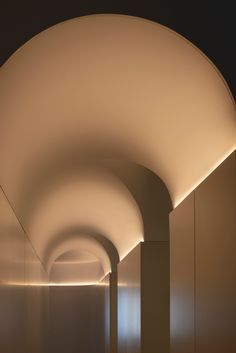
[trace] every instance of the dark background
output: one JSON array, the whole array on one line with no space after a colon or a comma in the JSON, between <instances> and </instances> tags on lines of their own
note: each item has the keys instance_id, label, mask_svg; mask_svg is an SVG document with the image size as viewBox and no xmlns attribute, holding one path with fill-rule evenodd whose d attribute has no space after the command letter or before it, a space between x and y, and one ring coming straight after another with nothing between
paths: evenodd
<instances>
[{"instance_id":1,"label":"dark background","mask_svg":"<svg viewBox=\"0 0 236 353\"><path fill-rule=\"evenodd\" d=\"M236 14L233 0L214 0L197 1L165 0L142 1L120 0L65 0L31 1L17 0L13 1L9 0L0 0L0 65L2 65L12 53L24 43L32 37L43 30L55 24L68 19L84 15L99 13L118 13L138 16L158 22L171 28L183 35L198 47L211 59L221 72L227 81L234 96L236 96L236 72L235 68L236 58L235 52Z\"/></svg>"}]
</instances>

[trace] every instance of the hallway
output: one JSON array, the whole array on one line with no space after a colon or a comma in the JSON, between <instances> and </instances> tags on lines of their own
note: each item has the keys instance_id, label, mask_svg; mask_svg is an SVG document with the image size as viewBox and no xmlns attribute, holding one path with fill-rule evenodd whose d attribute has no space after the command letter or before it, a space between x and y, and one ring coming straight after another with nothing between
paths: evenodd
<instances>
[{"instance_id":1,"label":"hallway","mask_svg":"<svg viewBox=\"0 0 236 353\"><path fill-rule=\"evenodd\" d=\"M193 45L175 32L159 24L136 17L117 15L94 15L80 17L56 25L40 33L24 45L1 67L0 84L1 117L0 128L0 353L210 353L236 353L236 148L235 104L225 81L211 62Z\"/></svg>"}]
</instances>

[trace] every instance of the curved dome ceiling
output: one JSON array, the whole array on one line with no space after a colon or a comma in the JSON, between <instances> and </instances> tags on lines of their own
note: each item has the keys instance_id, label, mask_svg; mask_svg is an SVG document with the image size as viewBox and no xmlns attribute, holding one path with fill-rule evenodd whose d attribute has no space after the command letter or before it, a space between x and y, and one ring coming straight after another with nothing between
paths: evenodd
<instances>
[{"instance_id":1,"label":"curved dome ceiling","mask_svg":"<svg viewBox=\"0 0 236 353\"><path fill-rule=\"evenodd\" d=\"M96 284L104 277L105 273L100 260L94 255L89 252L84 251L80 249L81 250L75 250L69 251L64 253L56 259L51 269L50 274L50 281L51 285L55 284L56 285L78 285L78 283L81 285Z\"/></svg>"},{"instance_id":2,"label":"curved dome ceiling","mask_svg":"<svg viewBox=\"0 0 236 353\"><path fill-rule=\"evenodd\" d=\"M61 234L63 230L63 237L68 238L73 228L73 233L88 232L98 233L110 239L110 240L117 250L121 258L125 256L127 252L143 239L143 227L142 218L138 206L127 188L116 178L98 170L97 168L90 168L78 174L70 175L57 183L55 181L53 186L38 203L30 217L30 221L26 225L27 232L30 236L33 244L40 258L46 263L50 260L47 249L48 247L53 248L61 239Z\"/></svg>"},{"instance_id":3,"label":"curved dome ceiling","mask_svg":"<svg viewBox=\"0 0 236 353\"><path fill-rule=\"evenodd\" d=\"M236 124L234 103L225 82L212 64L200 51L176 33L158 24L138 18L120 15L94 15L79 18L61 23L37 35L17 51L0 69L0 102L1 110L0 133L0 182L24 227L31 238L38 254L42 257L48 243L62 230L72 227L89 226L108 238L117 249L121 258L139 240L143 238L142 221L138 207L128 189L117 179L93 180L93 173L82 182L77 179L77 169L81 160L92 160L117 159L145 166L162 179L167 187L175 207L188 194L236 148ZM23 195L40 192L34 179L44 180L43 194L36 197L34 207L27 213L22 205ZM71 177L60 178L63 168L57 170L57 161L63 161L64 169L71 168ZM52 168L56 171L52 186L49 181Z\"/></svg>"},{"instance_id":4,"label":"curved dome ceiling","mask_svg":"<svg viewBox=\"0 0 236 353\"><path fill-rule=\"evenodd\" d=\"M111 267L110 260L105 250L100 243L96 240L84 235L77 237L74 235L67 238L52 250L50 259L47 269L50 274L50 281L52 284L67 283L71 284L76 283L95 283L100 281L105 275L111 271ZM67 255L66 259L63 257Z\"/></svg>"}]
</instances>

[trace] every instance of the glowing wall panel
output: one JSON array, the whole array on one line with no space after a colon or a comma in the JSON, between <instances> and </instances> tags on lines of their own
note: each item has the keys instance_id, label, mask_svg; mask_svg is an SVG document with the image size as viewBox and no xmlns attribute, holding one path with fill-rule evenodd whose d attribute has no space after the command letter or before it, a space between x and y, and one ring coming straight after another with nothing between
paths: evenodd
<instances>
[{"instance_id":1,"label":"glowing wall panel","mask_svg":"<svg viewBox=\"0 0 236 353\"><path fill-rule=\"evenodd\" d=\"M171 353L207 353L211 352L218 353L234 353L236 348L236 255L236 158L234 152L182 203L173 211L170 218L171 228Z\"/></svg>"},{"instance_id":2,"label":"glowing wall panel","mask_svg":"<svg viewBox=\"0 0 236 353\"><path fill-rule=\"evenodd\" d=\"M219 353L225 352L230 353L236 352L236 239L236 174L235 152L195 191L195 226L196 280L196 352L206 353L210 352Z\"/></svg>"}]
</instances>

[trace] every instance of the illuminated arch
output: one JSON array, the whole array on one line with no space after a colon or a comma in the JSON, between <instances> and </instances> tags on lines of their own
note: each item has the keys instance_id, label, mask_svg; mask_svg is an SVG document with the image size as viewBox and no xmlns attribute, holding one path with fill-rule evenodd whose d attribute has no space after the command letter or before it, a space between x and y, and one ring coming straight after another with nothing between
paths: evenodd
<instances>
[{"instance_id":1,"label":"illuminated arch","mask_svg":"<svg viewBox=\"0 0 236 353\"><path fill-rule=\"evenodd\" d=\"M198 50L186 40L174 32L158 24L135 17L116 15L94 15L79 18L59 24L39 34L17 51L0 70L0 101L1 111L0 134L0 182L27 232L32 237L28 213L22 205L28 181L26 175L33 176L35 170L39 171L38 175L47 175L48 170L44 168L42 162L56 150L65 160L71 161L69 151L79 160L120 160L125 163L140 165L159 177L168 189L174 207L180 202L235 149L236 135L235 107L230 93L223 79L211 62ZM123 182L127 178L116 168L112 167ZM37 183L32 182L32 193L37 193ZM59 210L62 203L58 202L55 212ZM41 257L40 247L36 245L36 250ZM35 208L39 207L39 203L35 202ZM144 205L140 196L140 205ZM69 225L62 222L65 228ZM116 247L121 246L118 240ZM37 230L41 236L38 225Z\"/></svg>"}]
</instances>

